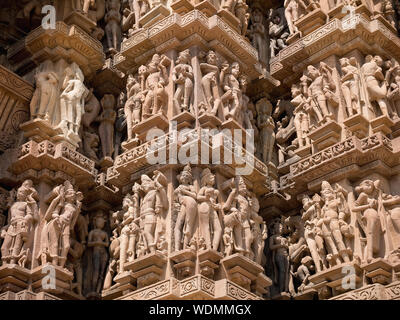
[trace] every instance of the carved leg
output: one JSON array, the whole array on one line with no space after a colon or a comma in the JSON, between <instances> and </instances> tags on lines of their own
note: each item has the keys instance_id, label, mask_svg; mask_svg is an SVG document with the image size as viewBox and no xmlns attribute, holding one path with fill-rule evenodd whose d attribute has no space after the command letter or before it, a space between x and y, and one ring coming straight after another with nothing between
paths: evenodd
<instances>
[{"instance_id":1,"label":"carved leg","mask_svg":"<svg viewBox=\"0 0 400 320\"><path fill-rule=\"evenodd\" d=\"M218 216L218 214L214 211L213 210L212 214L213 232L214 230L213 238L212 249L217 251L222 237L222 228L219 221Z\"/></svg>"},{"instance_id":2,"label":"carved leg","mask_svg":"<svg viewBox=\"0 0 400 320\"><path fill-rule=\"evenodd\" d=\"M178 214L174 230L175 236L175 251L177 251L181 250L182 236L182 230L184 225L185 213L185 207L183 206L181 206L181 208Z\"/></svg>"}]
</instances>

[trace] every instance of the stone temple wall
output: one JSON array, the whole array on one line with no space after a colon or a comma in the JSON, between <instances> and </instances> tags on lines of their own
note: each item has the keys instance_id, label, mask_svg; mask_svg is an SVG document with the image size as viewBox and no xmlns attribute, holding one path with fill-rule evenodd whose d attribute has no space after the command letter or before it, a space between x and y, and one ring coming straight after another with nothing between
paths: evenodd
<instances>
[{"instance_id":1,"label":"stone temple wall","mask_svg":"<svg viewBox=\"0 0 400 320\"><path fill-rule=\"evenodd\" d=\"M293 299L373 300L400 299L400 2L396 0L293 0L278 1L212 0L20 0L2 4L0 11L0 212L1 238L0 299L38 300L55 299L151 300L170 299L288 300Z\"/></svg>"}]
</instances>

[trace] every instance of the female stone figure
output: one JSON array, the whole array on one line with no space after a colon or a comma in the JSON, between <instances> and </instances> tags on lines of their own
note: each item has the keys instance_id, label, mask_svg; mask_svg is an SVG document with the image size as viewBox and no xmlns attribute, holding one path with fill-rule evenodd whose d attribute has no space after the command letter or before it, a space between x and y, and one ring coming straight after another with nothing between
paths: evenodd
<instances>
[{"instance_id":1,"label":"female stone figure","mask_svg":"<svg viewBox=\"0 0 400 320\"><path fill-rule=\"evenodd\" d=\"M359 100L360 90L360 80L357 66L356 65L357 61L353 58L343 58L339 60L343 74L342 79L341 77L343 95L346 103L346 108L349 118L355 114L362 114L361 105Z\"/></svg>"},{"instance_id":2,"label":"female stone figure","mask_svg":"<svg viewBox=\"0 0 400 320\"><path fill-rule=\"evenodd\" d=\"M30 105L31 118L39 118L43 119L47 118L51 121L53 117L55 107L58 96L58 87L59 79L58 75L54 72L42 72L36 75L35 74L36 85L36 89L32 98Z\"/></svg>"},{"instance_id":3,"label":"female stone figure","mask_svg":"<svg viewBox=\"0 0 400 320\"><path fill-rule=\"evenodd\" d=\"M91 276L92 278L92 291L99 293L101 292L101 286L103 285L104 275L105 270L107 261L107 248L109 244L109 240L107 232L103 231L105 224L105 220L101 211L94 218L94 224L95 228L89 232L88 239L88 247L92 247L92 267L93 267Z\"/></svg>"},{"instance_id":4,"label":"female stone figure","mask_svg":"<svg viewBox=\"0 0 400 320\"><path fill-rule=\"evenodd\" d=\"M180 184L175 190L174 194L180 207L174 231L175 233L175 250L178 251L182 249L181 245L183 242L183 249L187 249L193 236L197 215L197 196L195 188L192 184L193 183L193 179L190 165L187 165L178 177ZM183 239L181 238L183 233Z\"/></svg>"},{"instance_id":5,"label":"female stone figure","mask_svg":"<svg viewBox=\"0 0 400 320\"><path fill-rule=\"evenodd\" d=\"M300 31L298 29L295 25L295 23L299 18L299 5L298 0L285 0L284 3L285 11L285 15L288 25L289 31L291 35L296 33Z\"/></svg>"},{"instance_id":6,"label":"female stone figure","mask_svg":"<svg viewBox=\"0 0 400 320\"><path fill-rule=\"evenodd\" d=\"M193 69L191 65L191 57L190 53L188 49L180 52L176 61L176 65L173 70L172 77L173 81L176 85L174 97L174 103L175 113L178 114L184 111L193 112L190 108L193 89Z\"/></svg>"},{"instance_id":7,"label":"female stone figure","mask_svg":"<svg viewBox=\"0 0 400 320\"><path fill-rule=\"evenodd\" d=\"M135 258L136 252L136 246L138 238L139 232L138 220L139 216L139 204L138 193L139 191L137 183L134 187L135 193L134 197L129 194L124 197L122 209L123 213L123 219L121 225L122 229L121 230L119 239L120 247L120 252L119 271L120 273L124 271L124 265L128 260L132 262Z\"/></svg>"},{"instance_id":8,"label":"female stone figure","mask_svg":"<svg viewBox=\"0 0 400 320\"><path fill-rule=\"evenodd\" d=\"M28 253L28 249L27 245L29 240L30 234L33 229L33 222L38 219L38 209L37 205L38 195L31 180L25 180L17 191L16 194L16 201L11 206L9 210L9 223L1 230L1 236L5 239L1 247L1 251L3 264L15 264L21 261L26 262ZM22 263L23 268L25 263Z\"/></svg>"},{"instance_id":9,"label":"female stone figure","mask_svg":"<svg viewBox=\"0 0 400 320\"><path fill-rule=\"evenodd\" d=\"M105 32L107 40L108 48L115 52L119 49L118 47L121 42L122 35L121 32L121 20L120 7L121 5L119 0L107 0L107 12L105 16L105 20L106 24L105 28Z\"/></svg>"},{"instance_id":10,"label":"female stone figure","mask_svg":"<svg viewBox=\"0 0 400 320\"><path fill-rule=\"evenodd\" d=\"M336 260L339 264L342 262L350 262L350 256L351 252L346 248L341 230L340 218L342 213L342 200L336 196L337 193L327 181L323 181L321 188L321 196L324 203L322 210L322 219L318 222L318 226L322 228L322 231L326 245L330 248L330 252L332 256L332 263Z\"/></svg>"},{"instance_id":11,"label":"female stone figure","mask_svg":"<svg viewBox=\"0 0 400 320\"><path fill-rule=\"evenodd\" d=\"M219 194L218 190L214 188L215 180L215 176L211 173L210 169L207 168L202 171L201 178L201 188L196 196L199 203L198 207L199 223L200 237L203 237L205 241L207 249L212 249L217 251L219 247L222 235L222 228L218 216L217 210L221 210L221 206L217 202Z\"/></svg>"},{"instance_id":12,"label":"female stone figure","mask_svg":"<svg viewBox=\"0 0 400 320\"><path fill-rule=\"evenodd\" d=\"M322 237L322 233L321 229L317 225L319 219L320 219L319 215L321 210L318 199L319 197L317 194L317 199L313 199L311 200L308 196L304 196L302 200L303 208L302 220L304 224L304 235L308 248L310 252L316 268L317 273L327 268L326 256L326 252L324 246L324 242Z\"/></svg>"},{"instance_id":13,"label":"female stone figure","mask_svg":"<svg viewBox=\"0 0 400 320\"><path fill-rule=\"evenodd\" d=\"M280 294L288 292L289 280L289 256L288 249L289 251L288 240L282 236L283 229L283 225L280 221L276 221L273 225L273 233L269 240L269 248L272 252L272 258L274 269L274 275L275 277L274 282L279 286L279 290Z\"/></svg>"},{"instance_id":14,"label":"female stone figure","mask_svg":"<svg viewBox=\"0 0 400 320\"><path fill-rule=\"evenodd\" d=\"M68 137L70 133L77 135L79 130L82 116L84 112L84 101L89 92L87 88L84 85L84 75L78 66L74 72L68 67L65 72L66 73L63 88L64 89L60 97L61 122L58 126L63 129L64 135Z\"/></svg>"},{"instance_id":15,"label":"female stone figure","mask_svg":"<svg viewBox=\"0 0 400 320\"><path fill-rule=\"evenodd\" d=\"M111 159L114 149L114 142L113 144L114 136L114 123L116 119L116 111L115 113L114 108L116 101L114 95L110 94L105 94L101 100L101 103L103 110L101 114L98 118L99 123L99 133L101 142L102 150L103 157Z\"/></svg>"},{"instance_id":16,"label":"female stone figure","mask_svg":"<svg viewBox=\"0 0 400 320\"><path fill-rule=\"evenodd\" d=\"M353 212L360 212L362 216L361 222L364 229L367 241L366 253L364 257L364 261L370 262L375 258L379 257L380 246L382 234L387 232L386 227L385 215L382 197L382 192L379 186L380 184L380 180L373 181L368 179L361 182L359 186L354 189L359 194L353 208ZM386 249L388 244L384 244ZM385 236L385 243L387 238Z\"/></svg>"},{"instance_id":17,"label":"female stone figure","mask_svg":"<svg viewBox=\"0 0 400 320\"><path fill-rule=\"evenodd\" d=\"M223 210L229 212L224 217L225 226L230 226L233 230L234 241L235 247L235 251L243 254L246 256L250 256L251 252L251 244L253 240L250 223L250 217L252 210L250 205L252 199L245 183L242 177L240 175L237 180L237 188L233 187L224 205ZM253 207L257 207L255 203Z\"/></svg>"},{"instance_id":18,"label":"female stone figure","mask_svg":"<svg viewBox=\"0 0 400 320\"><path fill-rule=\"evenodd\" d=\"M310 128L310 120L308 112L307 114L307 109L308 105L305 98L301 92L300 86L296 84L293 84L291 90L293 99L290 101L295 108L294 113L294 125L296 129L297 136L299 148L302 148L306 146L310 145L310 139L308 135Z\"/></svg>"}]
</instances>

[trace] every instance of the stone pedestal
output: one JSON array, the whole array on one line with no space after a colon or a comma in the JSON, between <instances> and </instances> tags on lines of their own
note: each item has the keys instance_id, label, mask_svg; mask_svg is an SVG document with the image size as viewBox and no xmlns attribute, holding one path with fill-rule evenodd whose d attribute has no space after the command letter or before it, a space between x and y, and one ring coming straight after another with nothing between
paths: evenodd
<instances>
[{"instance_id":1,"label":"stone pedestal","mask_svg":"<svg viewBox=\"0 0 400 320\"><path fill-rule=\"evenodd\" d=\"M309 277L309 281L314 284L313 288L320 291L319 296L326 294L324 291L331 289L333 296L340 294L344 292L358 288L362 285L362 270L357 262L351 262L349 263L344 263L333 267ZM351 288L351 286L343 286L343 284L348 284L350 279L348 275L351 274L349 271L352 267L355 273L353 278L355 287Z\"/></svg>"},{"instance_id":2,"label":"stone pedestal","mask_svg":"<svg viewBox=\"0 0 400 320\"><path fill-rule=\"evenodd\" d=\"M171 9L175 12L182 15L186 14L194 8L192 3L188 0L174 0L170 5Z\"/></svg>"},{"instance_id":3,"label":"stone pedestal","mask_svg":"<svg viewBox=\"0 0 400 320\"><path fill-rule=\"evenodd\" d=\"M200 271L201 274L206 277L212 279L214 278L215 271L219 266L219 261L223 258L222 254L214 250L203 250L198 253L198 259Z\"/></svg>"},{"instance_id":4,"label":"stone pedestal","mask_svg":"<svg viewBox=\"0 0 400 320\"><path fill-rule=\"evenodd\" d=\"M341 138L341 133L342 127L335 121L330 121L327 123L322 125L310 133L309 136L316 151L320 151L339 142Z\"/></svg>"},{"instance_id":5,"label":"stone pedestal","mask_svg":"<svg viewBox=\"0 0 400 320\"><path fill-rule=\"evenodd\" d=\"M220 263L224 266L226 272L227 278L245 289L249 291L251 290L251 283L257 284L257 279L260 273L261 273L265 270L261 266L249 259L240 254L236 253L236 254L223 258ZM264 278L258 280L262 281L267 280Z\"/></svg>"},{"instance_id":6,"label":"stone pedestal","mask_svg":"<svg viewBox=\"0 0 400 320\"><path fill-rule=\"evenodd\" d=\"M183 129L186 128L194 128L194 127L196 120L195 116L193 114L186 111L183 112L175 116L170 120L172 121L176 121L177 123L177 129L178 131Z\"/></svg>"},{"instance_id":7,"label":"stone pedestal","mask_svg":"<svg viewBox=\"0 0 400 320\"><path fill-rule=\"evenodd\" d=\"M216 14L217 14L217 9L209 0L205 0L195 5L195 9L200 11L206 15L206 16L210 17Z\"/></svg>"},{"instance_id":8,"label":"stone pedestal","mask_svg":"<svg viewBox=\"0 0 400 320\"><path fill-rule=\"evenodd\" d=\"M76 11L72 11L64 20L67 24L72 25L76 25L83 29L83 30L89 34L93 33L92 32L97 26L96 22L89 18L85 15L83 13Z\"/></svg>"},{"instance_id":9,"label":"stone pedestal","mask_svg":"<svg viewBox=\"0 0 400 320\"><path fill-rule=\"evenodd\" d=\"M364 116L360 114L356 114L344 120L344 124L357 138L362 139L368 136L369 132L369 122Z\"/></svg>"},{"instance_id":10,"label":"stone pedestal","mask_svg":"<svg viewBox=\"0 0 400 320\"><path fill-rule=\"evenodd\" d=\"M125 264L125 269L128 271L132 271L132 277L136 279L138 289L148 286L157 282L161 280L162 275L164 271L163 269L167 262L167 258L163 255L158 253L147 255L136 260Z\"/></svg>"},{"instance_id":11,"label":"stone pedestal","mask_svg":"<svg viewBox=\"0 0 400 320\"><path fill-rule=\"evenodd\" d=\"M211 114L205 113L206 114L202 114L198 119L201 127L204 128L209 129L213 129L219 127L222 123L222 121L217 117Z\"/></svg>"},{"instance_id":12,"label":"stone pedestal","mask_svg":"<svg viewBox=\"0 0 400 320\"><path fill-rule=\"evenodd\" d=\"M28 283L31 275L30 270L27 269L15 264L3 264L0 268L0 292L8 291L17 292L24 289L28 288Z\"/></svg>"},{"instance_id":13,"label":"stone pedestal","mask_svg":"<svg viewBox=\"0 0 400 320\"><path fill-rule=\"evenodd\" d=\"M327 20L327 16L321 9L317 9L307 14L298 20L295 24L297 26L303 37L309 34L325 24Z\"/></svg>"},{"instance_id":14,"label":"stone pedestal","mask_svg":"<svg viewBox=\"0 0 400 320\"><path fill-rule=\"evenodd\" d=\"M381 132L384 135L386 135L392 132L392 128L394 125L395 124L394 121L387 116L380 116L370 121L373 133Z\"/></svg>"},{"instance_id":15,"label":"stone pedestal","mask_svg":"<svg viewBox=\"0 0 400 320\"><path fill-rule=\"evenodd\" d=\"M149 118L144 120L140 123L136 125L132 128L133 135L137 134L140 141L143 143L147 142L147 136L148 132L152 129L158 129L162 130L167 133L167 128L168 130L169 124L168 119L163 115L162 115L156 114L158 115L154 115Z\"/></svg>"},{"instance_id":16,"label":"stone pedestal","mask_svg":"<svg viewBox=\"0 0 400 320\"><path fill-rule=\"evenodd\" d=\"M157 22L170 15L170 11L168 8L163 5L159 5L155 7L142 17L140 18L139 23L140 21L140 26L144 28L151 26Z\"/></svg>"},{"instance_id":17,"label":"stone pedestal","mask_svg":"<svg viewBox=\"0 0 400 320\"><path fill-rule=\"evenodd\" d=\"M186 250L181 250L172 254L170 258L174 263L173 267L177 272L178 277L178 281L183 279L191 276L194 275L196 263L196 252L190 249L184 249Z\"/></svg>"},{"instance_id":18,"label":"stone pedestal","mask_svg":"<svg viewBox=\"0 0 400 320\"><path fill-rule=\"evenodd\" d=\"M392 278L392 272L393 268L391 264L387 261L385 259L379 258L380 259L376 259L370 263L362 265L361 264L361 268L365 271L365 276L370 279L373 283L378 283L384 285L385 285L391 282Z\"/></svg>"}]
</instances>

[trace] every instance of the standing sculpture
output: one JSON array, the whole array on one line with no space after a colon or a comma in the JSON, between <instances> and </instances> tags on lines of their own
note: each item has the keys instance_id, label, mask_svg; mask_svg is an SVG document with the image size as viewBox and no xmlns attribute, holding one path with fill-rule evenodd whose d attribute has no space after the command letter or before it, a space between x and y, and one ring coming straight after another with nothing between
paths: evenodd
<instances>
[{"instance_id":1,"label":"standing sculpture","mask_svg":"<svg viewBox=\"0 0 400 320\"><path fill-rule=\"evenodd\" d=\"M82 193L75 191L71 183L67 179L64 184L56 187L51 193L52 200L45 214L44 218L45 224L41 233L41 240L39 253L36 258L40 260L40 264L44 265L50 260L53 265L57 266L64 267L70 247L70 237L71 231L74 227L79 214L80 214L81 204L83 197Z\"/></svg>"},{"instance_id":2,"label":"standing sculpture","mask_svg":"<svg viewBox=\"0 0 400 320\"><path fill-rule=\"evenodd\" d=\"M177 251L188 248L193 236L195 230L197 214L197 194L194 186L192 185L193 179L190 165L187 165L177 177L180 184L175 190L174 193L179 207L179 211L174 230L175 236L175 250Z\"/></svg>"},{"instance_id":3,"label":"standing sculpture","mask_svg":"<svg viewBox=\"0 0 400 320\"><path fill-rule=\"evenodd\" d=\"M218 203L219 191L214 188L215 180L214 174L207 168L201 172L201 187L197 195L198 204L199 230L200 238L204 239L206 248L218 251L222 235L222 227L219 220L218 213L221 209L221 205Z\"/></svg>"},{"instance_id":4,"label":"standing sculpture","mask_svg":"<svg viewBox=\"0 0 400 320\"><path fill-rule=\"evenodd\" d=\"M15 264L17 263L24 268L29 254L29 241L34 231L34 224L38 219L38 207L37 203L38 199L38 194L34 188L31 180L25 180L16 192L16 198L9 210L9 220L7 225L1 230L1 236L4 240L1 248L2 260L3 264Z\"/></svg>"}]
</instances>

